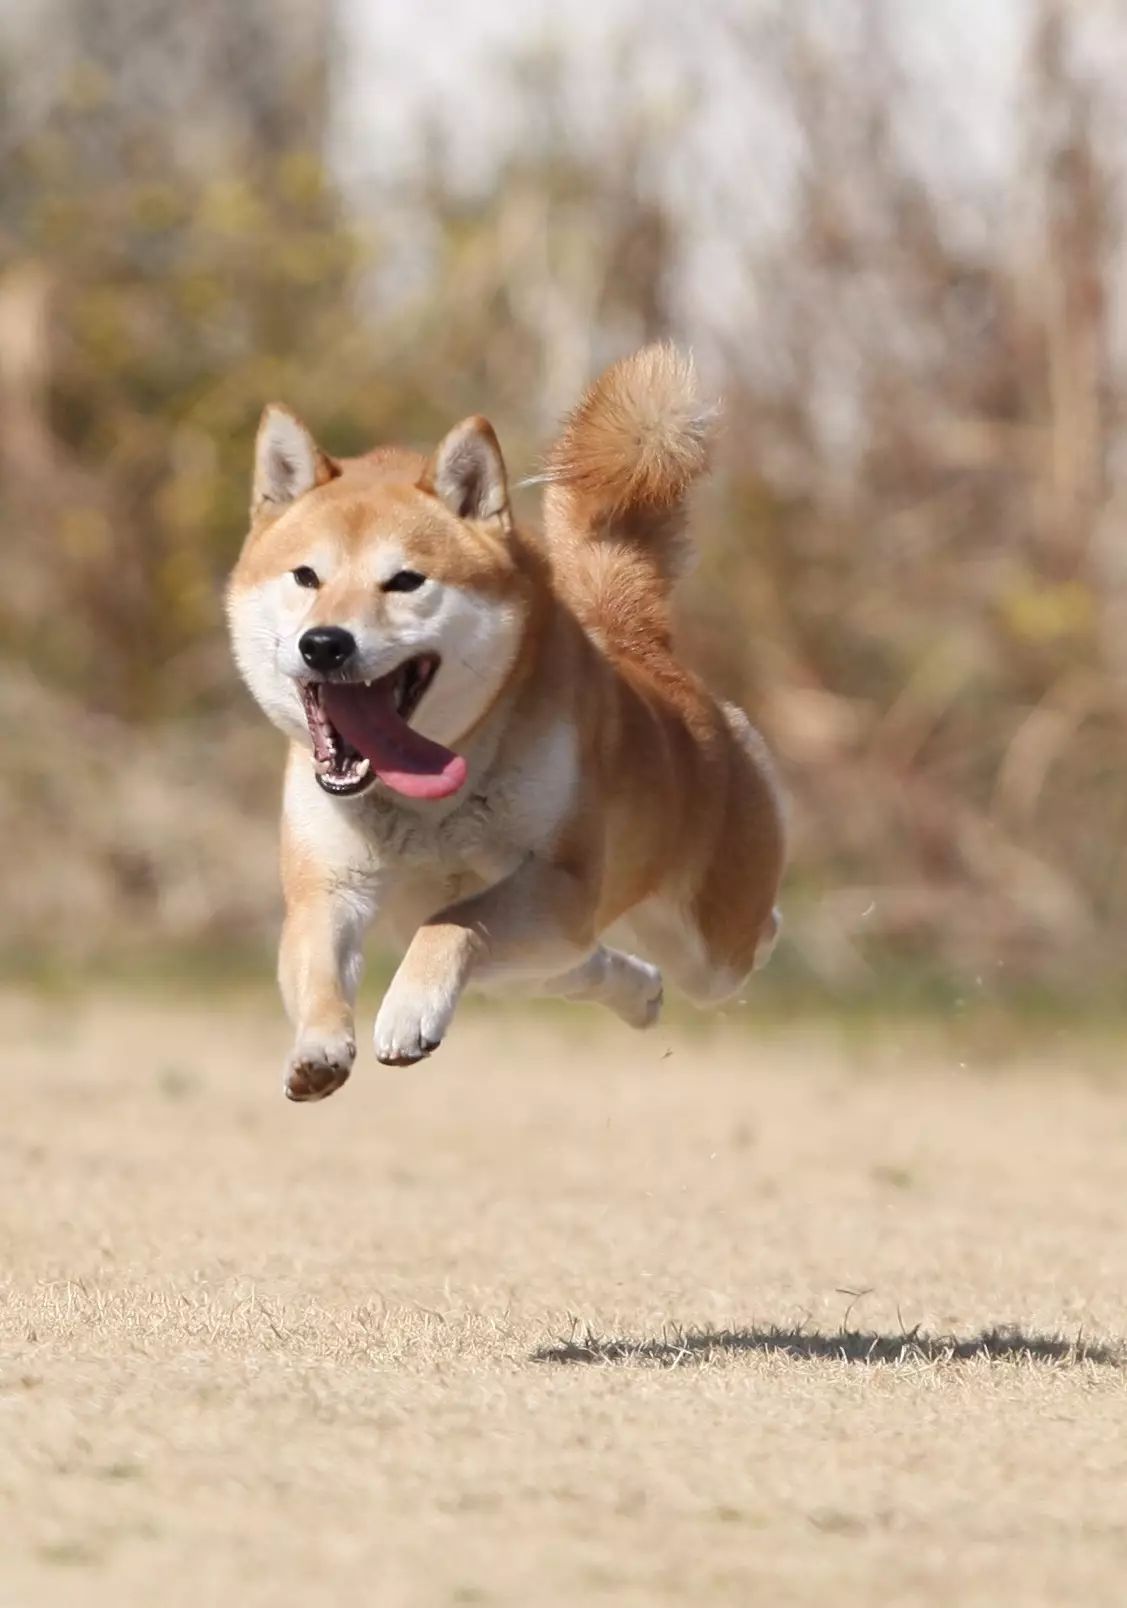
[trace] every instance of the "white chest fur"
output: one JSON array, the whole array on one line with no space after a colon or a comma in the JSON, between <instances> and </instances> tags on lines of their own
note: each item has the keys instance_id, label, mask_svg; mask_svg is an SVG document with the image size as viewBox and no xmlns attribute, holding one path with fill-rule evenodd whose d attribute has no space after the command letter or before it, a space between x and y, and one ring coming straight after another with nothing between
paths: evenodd
<instances>
[{"instance_id":1,"label":"white chest fur","mask_svg":"<svg viewBox=\"0 0 1127 1608\"><path fill-rule=\"evenodd\" d=\"M441 805L415 805L378 786L356 800L333 800L317 786L310 761L302 753L292 759L287 779L285 809L288 827L307 852L348 878L395 879L398 873L426 872L445 877L470 873L488 883L498 879L528 855L549 850L574 796L577 760L575 734L567 724L559 722L510 753L510 746L482 778L469 780L462 796Z\"/></svg>"}]
</instances>

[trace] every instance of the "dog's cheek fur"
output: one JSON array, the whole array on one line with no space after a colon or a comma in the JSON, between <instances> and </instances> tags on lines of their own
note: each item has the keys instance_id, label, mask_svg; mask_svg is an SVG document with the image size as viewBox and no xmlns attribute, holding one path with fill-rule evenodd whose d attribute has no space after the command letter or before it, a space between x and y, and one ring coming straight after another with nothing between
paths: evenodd
<instances>
[{"instance_id":1,"label":"dog's cheek fur","mask_svg":"<svg viewBox=\"0 0 1127 1608\"><path fill-rule=\"evenodd\" d=\"M235 661L244 682L268 718L288 736L308 739L308 729L294 681L282 664L286 641L294 634L281 615L275 582L267 582L251 589L231 589L226 606Z\"/></svg>"},{"instance_id":2,"label":"dog's cheek fur","mask_svg":"<svg viewBox=\"0 0 1127 1608\"><path fill-rule=\"evenodd\" d=\"M419 731L436 741L455 744L486 716L508 679L521 644L524 622L520 607L457 585L443 584L440 601L425 629L426 645L441 656L442 664L434 683L423 700L414 724Z\"/></svg>"}]
</instances>

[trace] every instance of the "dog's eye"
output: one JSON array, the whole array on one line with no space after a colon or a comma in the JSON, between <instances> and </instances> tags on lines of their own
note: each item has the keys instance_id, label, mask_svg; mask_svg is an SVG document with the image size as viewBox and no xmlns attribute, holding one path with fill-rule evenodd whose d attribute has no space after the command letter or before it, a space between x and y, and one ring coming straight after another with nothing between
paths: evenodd
<instances>
[{"instance_id":1,"label":"dog's eye","mask_svg":"<svg viewBox=\"0 0 1127 1608\"><path fill-rule=\"evenodd\" d=\"M320 581L315 571L310 566L299 566L292 571L293 578L298 585L304 588L315 589L320 586Z\"/></svg>"},{"instance_id":2,"label":"dog's eye","mask_svg":"<svg viewBox=\"0 0 1127 1608\"><path fill-rule=\"evenodd\" d=\"M416 590L423 585L426 577L417 572L406 570L401 570L384 583L382 588L383 592L410 592Z\"/></svg>"}]
</instances>

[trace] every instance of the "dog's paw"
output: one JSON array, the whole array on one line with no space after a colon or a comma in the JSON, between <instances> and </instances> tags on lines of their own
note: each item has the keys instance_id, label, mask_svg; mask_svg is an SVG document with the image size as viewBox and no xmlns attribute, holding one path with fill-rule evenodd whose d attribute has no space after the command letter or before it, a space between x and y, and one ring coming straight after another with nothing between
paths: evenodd
<instances>
[{"instance_id":1,"label":"dog's paw","mask_svg":"<svg viewBox=\"0 0 1127 1608\"><path fill-rule=\"evenodd\" d=\"M319 1101L334 1093L348 1078L356 1055L356 1046L351 1036L342 1033L322 1039L307 1037L300 1038L287 1064L284 1085L286 1097L295 1102Z\"/></svg>"},{"instance_id":2,"label":"dog's paw","mask_svg":"<svg viewBox=\"0 0 1127 1608\"><path fill-rule=\"evenodd\" d=\"M424 992L395 979L392 983L377 1015L374 1033L375 1055L384 1065L401 1066L413 1064L430 1055L442 1042L453 1014L455 1000Z\"/></svg>"},{"instance_id":3,"label":"dog's paw","mask_svg":"<svg viewBox=\"0 0 1127 1608\"><path fill-rule=\"evenodd\" d=\"M622 956L622 960L625 964L621 973L614 978L616 989L612 1007L627 1024L639 1030L651 1027L658 1021L664 998L662 974L656 967L634 956Z\"/></svg>"}]
</instances>

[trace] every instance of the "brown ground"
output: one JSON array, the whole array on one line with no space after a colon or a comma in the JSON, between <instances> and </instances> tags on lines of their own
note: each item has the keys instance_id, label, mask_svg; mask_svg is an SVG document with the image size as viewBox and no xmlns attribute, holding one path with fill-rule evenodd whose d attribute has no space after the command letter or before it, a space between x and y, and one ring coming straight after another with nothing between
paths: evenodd
<instances>
[{"instance_id":1,"label":"brown ground","mask_svg":"<svg viewBox=\"0 0 1127 1608\"><path fill-rule=\"evenodd\" d=\"M639 1038L590 1016L469 1015L432 1065L395 1073L366 1060L346 1091L321 1108L290 1107L278 1092L283 1028L273 1004L40 1000L10 995L0 1005L7 1045L0 1206L0 1604L506 1604L1122 1604L1127 1586L1127 1207L1127 1087L1110 1054L1055 1039L1036 1056L1000 1069L893 1044L845 1051L836 1040L665 1031ZM936 1341L998 1330L983 1347Z\"/></svg>"}]
</instances>

